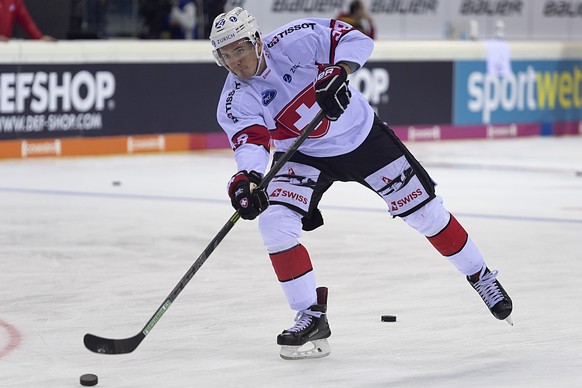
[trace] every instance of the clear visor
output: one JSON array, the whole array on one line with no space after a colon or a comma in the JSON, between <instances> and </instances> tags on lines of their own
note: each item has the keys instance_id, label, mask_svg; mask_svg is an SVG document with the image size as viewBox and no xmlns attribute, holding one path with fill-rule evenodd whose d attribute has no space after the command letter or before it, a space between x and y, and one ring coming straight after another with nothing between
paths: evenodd
<instances>
[{"instance_id":1,"label":"clear visor","mask_svg":"<svg viewBox=\"0 0 582 388\"><path fill-rule=\"evenodd\" d=\"M233 64L236 64L237 62L242 60L252 53L256 55L255 47L250 40L246 39L238 42L233 43L221 48L213 51L214 56L218 63L226 68L230 70Z\"/></svg>"}]
</instances>

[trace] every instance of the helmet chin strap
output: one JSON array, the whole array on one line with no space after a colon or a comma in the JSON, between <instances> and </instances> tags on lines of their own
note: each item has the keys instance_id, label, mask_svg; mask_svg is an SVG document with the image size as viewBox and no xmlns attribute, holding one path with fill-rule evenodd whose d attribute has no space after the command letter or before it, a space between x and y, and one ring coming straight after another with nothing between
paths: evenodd
<instances>
[{"instance_id":1,"label":"helmet chin strap","mask_svg":"<svg viewBox=\"0 0 582 388\"><path fill-rule=\"evenodd\" d=\"M259 48L257 43L255 46L255 51L258 61L256 70L254 75L252 76L256 76L259 75L259 71L260 71L263 60L263 58L262 51L259 55Z\"/></svg>"}]
</instances>

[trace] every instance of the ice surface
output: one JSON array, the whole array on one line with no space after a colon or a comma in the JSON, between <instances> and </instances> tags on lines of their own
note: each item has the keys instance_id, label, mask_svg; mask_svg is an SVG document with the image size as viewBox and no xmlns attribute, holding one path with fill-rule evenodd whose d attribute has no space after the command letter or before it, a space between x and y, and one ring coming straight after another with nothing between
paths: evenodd
<instances>
[{"instance_id":1,"label":"ice surface","mask_svg":"<svg viewBox=\"0 0 582 388\"><path fill-rule=\"evenodd\" d=\"M255 222L239 221L134 353L116 356L93 354L85 349L81 340L86 332L120 339L137 334L204 248L233 213L224 189L236 166L230 151L115 157L0 161L0 387L78 387L80 374L98 374L101 387L582 387L582 175L582 137L481 141L460 141L409 144L439 185L437 190L480 248L490 267L499 270L499 279L514 300L513 327L494 319L463 277L420 236L398 219L388 218L382 200L356 184L335 184L321 203L326 225L301 239L311 253L319 285L328 285L332 354L323 360L285 361L279 358L275 335L292 324L293 313L288 308L258 234ZM382 314L398 315L395 323L380 322Z\"/></svg>"}]
</instances>

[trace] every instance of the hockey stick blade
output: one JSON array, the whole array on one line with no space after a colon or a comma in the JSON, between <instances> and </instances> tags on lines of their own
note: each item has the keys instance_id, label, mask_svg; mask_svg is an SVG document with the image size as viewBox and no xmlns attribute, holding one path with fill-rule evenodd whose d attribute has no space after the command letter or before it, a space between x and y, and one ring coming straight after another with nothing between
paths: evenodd
<instances>
[{"instance_id":1,"label":"hockey stick blade","mask_svg":"<svg viewBox=\"0 0 582 388\"><path fill-rule=\"evenodd\" d=\"M124 339L110 339L97 336L90 334L86 334L84 337L84 344L87 349L95 353L110 354L124 354L133 352L139 345L146 336L141 332L135 336Z\"/></svg>"},{"instance_id":2,"label":"hockey stick blade","mask_svg":"<svg viewBox=\"0 0 582 388\"><path fill-rule=\"evenodd\" d=\"M149 320L144 327L141 332L132 337L124 339L110 339L88 334L84 335L84 344L87 349L93 352L101 354L125 354L133 352L140 344L149 333L192 278L240 218L237 210L210 242L204 250ZM267 173L257 187L259 189L265 189L268 184L282 167L292 156L300 146L315 129L325 116L321 109L314 119L308 124L290 147L285 153L273 166Z\"/></svg>"}]
</instances>

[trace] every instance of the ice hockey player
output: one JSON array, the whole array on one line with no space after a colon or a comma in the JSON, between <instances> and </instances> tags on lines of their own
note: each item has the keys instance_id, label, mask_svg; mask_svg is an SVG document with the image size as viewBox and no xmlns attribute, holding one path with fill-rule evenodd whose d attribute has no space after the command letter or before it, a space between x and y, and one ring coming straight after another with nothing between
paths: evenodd
<instances>
[{"instance_id":1,"label":"ice hockey player","mask_svg":"<svg viewBox=\"0 0 582 388\"><path fill-rule=\"evenodd\" d=\"M435 184L425 170L386 124L376 116L363 95L349 85L347 77L365 64L373 49L373 41L350 25L333 19L306 18L289 23L266 35L261 35L257 22L248 11L239 7L218 16L213 22L210 38L217 63L229 70L217 109L217 120L230 139L238 169L228 184L228 192L233 206L243 219L251 220L259 216L259 230L277 276L291 309L296 311L295 324L277 337L283 359L323 358L331 352L327 340L331 333L327 319L327 288L317 288L311 260L307 250L299 241L301 230L310 231L324 224L317 204L335 181L351 181L360 183L383 198L391 215L400 218L420 233L465 276L497 319L511 321L512 301L496 278L497 271L490 271L476 246L460 223L445 209L442 199L435 194ZM261 180L269 162L271 140L275 147L275 160L287 150L304 127L316 116L321 108L326 116L309 137L269 184L267 190L253 190Z\"/></svg>"}]
</instances>

